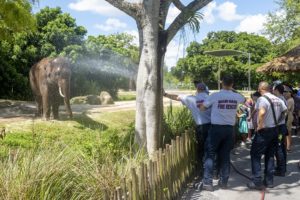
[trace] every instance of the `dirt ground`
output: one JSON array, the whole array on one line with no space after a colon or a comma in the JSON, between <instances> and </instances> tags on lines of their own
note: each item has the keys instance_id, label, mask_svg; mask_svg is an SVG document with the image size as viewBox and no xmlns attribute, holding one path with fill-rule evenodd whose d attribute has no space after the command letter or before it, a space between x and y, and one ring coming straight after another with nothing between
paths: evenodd
<instances>
[{"instance_id":1,"label":"dirt ground","mask_svg":"<svg viewBox=\"0 0 300 200\"><path fill-rule=\"evenodd\" d=\"M31 119L35 117L36 107L35 102L18 101L6 100L0 100L0 123L3 124ZM74 115L84 114L94 114L104 112L114 112L128 110L134 110L136 105L136 101L118 101L111 105L98 105L76 104L70 106ZM66 116L65 108L62 104L59 109L60 116ZM166 106L170 105L170 100L164 98L164 105ZM172 101L172 105L180 105L179 102Z\"/></svg>"}]
</instances>

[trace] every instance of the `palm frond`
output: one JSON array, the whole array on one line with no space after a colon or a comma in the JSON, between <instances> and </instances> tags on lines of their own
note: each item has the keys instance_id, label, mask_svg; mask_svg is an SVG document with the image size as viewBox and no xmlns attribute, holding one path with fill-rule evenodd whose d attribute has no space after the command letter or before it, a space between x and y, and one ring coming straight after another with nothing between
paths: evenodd
<instances>
[{"instance_id":1,"label":"palm frond","mask_svg":"<svg viewBox=\"0 0 300 200\"><path fill-rule=\"evenodd\" d=\"M190 12L192 13L188 13L186 26L189 26L187 27L193 31L191 32L198 33L199 33L200 29L200 23L203 18L203 14L199 12Z\"/></svg>"}]
</instances>

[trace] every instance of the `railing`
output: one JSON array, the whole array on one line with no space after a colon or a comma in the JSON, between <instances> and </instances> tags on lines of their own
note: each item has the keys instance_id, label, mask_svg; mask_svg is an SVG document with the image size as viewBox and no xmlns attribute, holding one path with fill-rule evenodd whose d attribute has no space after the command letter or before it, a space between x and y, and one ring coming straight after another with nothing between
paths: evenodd
<instances>
[{"instance_id":1,"label":"railing","mask_svg":"<svg viewBox=\"0 0 300 200\"><path fill-rule=\"evenodd\" d=\"M116 188L116 190L110 194L106 190L104 193L104 199L125 200L138 200L143 199L148 200L176 199L181 194L181 189L191 175L194 168L193 167L192 162L194 158L194 144L191 136L191 132L186 132L181 136L177 136L176 140L172 140L170 145L166 145L165 149L160 149L154 153L154 157L146 163L141 163L138 168L131 168L131 176L127 182L124 178L121 185L122 186Z\"/></svg>"}]
</instances>

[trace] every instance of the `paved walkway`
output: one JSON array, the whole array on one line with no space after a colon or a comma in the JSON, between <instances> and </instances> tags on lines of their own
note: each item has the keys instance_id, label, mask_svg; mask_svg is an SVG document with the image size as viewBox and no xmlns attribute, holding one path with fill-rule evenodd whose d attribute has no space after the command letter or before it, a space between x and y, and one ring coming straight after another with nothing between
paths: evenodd
<instances>
[{"instance_id":1,"label":"paved walkway","mask_svg":"<svg viewBox=\"0 0 300 200\"><path fill-rule=\"evenodd\" d=\"M294 144L292 148L293 152L288 154L287 177L275 177L274 180L275 187L271 189L267 189L265 193L265 200L281 200L285 199L292 200L300 200L300 171L298 168L297 164L300 159L300 135L296 136L293 136L293 144ZM238 174L231 168L231 172L229 181L228 186L229 186L227 190L218 189L216 186L214 192L203 191L201 192L194 190L190 185L186 190L184 194L181 199L204 200L255 200L262 199L262 193L259 191L252 191L247 188L246 184L249 180L245 178ZM236 167L240 171L246 175L251 176L251 170L249 150L248 148L237 148L236 151L239 154L235 155L231 154L231 158L232 162ZM215 181L213 185L218 185ZM262 164L262 170L264 167Z\"/></svg>"}]
</instances>

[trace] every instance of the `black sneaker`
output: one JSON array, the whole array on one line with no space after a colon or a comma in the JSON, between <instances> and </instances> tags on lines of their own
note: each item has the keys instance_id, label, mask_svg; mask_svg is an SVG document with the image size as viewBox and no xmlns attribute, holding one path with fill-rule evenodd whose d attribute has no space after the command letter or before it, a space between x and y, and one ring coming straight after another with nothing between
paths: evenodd
<instances>
[{"instance_id":1,"label":"black sneaker","mask_svg":"<svg viewBox=\"0 0 300 200\"><path fill-rule=\"evenodd\" d=\"M212 192L214 190L212 185L207 185L202 182L198 182L200 183L196 183L194 186L195 189L199 191L206 190L207 191L211 191Z\"/></svg>"},{"instance_id":2,"label":"black sneaker","mask_svg":"<svg viewBox=\"0 0 300 200\"><path fill-rule=\"evenodd\" d=\"M285 177L285 173L279 171L275 171L273 175L276 176Z\"/></svg>"},{"instance_id":3,"label":"black sneaker","mask_svg":"<svg viewBox=\"0 0 300 200\"><path fill-rule=\"evenodd\" d=\"M227 189L227 182L226 184L222 182L219 180L218 183L219 188L223 189Z\"/></svg>"},{"instance_id":4,"label":"black sneaker","mask_svg":"<svg viewBox=\"0 0 300 200\"><path fill-rule=\"evenodd\" d=\"M262 190L264 189L264 186L262 185L256 185L255 183L251 182L250 181L247 185L247 186L249 189Z\"/></svg>"}]
</instances>

